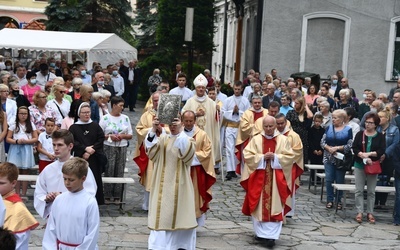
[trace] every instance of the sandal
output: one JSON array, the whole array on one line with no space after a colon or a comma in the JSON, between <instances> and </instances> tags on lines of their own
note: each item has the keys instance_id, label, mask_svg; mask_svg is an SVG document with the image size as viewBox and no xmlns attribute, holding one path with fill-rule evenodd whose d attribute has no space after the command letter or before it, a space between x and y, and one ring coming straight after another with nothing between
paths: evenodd
<instances>
[{"instance_id":1,"label":"sandal","mask_svg":"<svg viewBox=\"0 0 400 250\"><path fill-rule=\"evenodd\" d=\"M362 213L358 213L355 219L358 223L362 223Z\"/></svg>"},{"instance_id":2,"label":"sandal","mask_svg":"<svg viewBox=\"0 0 400 250\"><path fill-rule=\"evenodd\" d=\"M342 203L338 203L337 206L337 210L342 210L343 206L342 208Z\"/></svg>"},{"instance_id":3,"label":"sandal","mask_svg":"<svg viewBox=\"0 0 400 250\"><path fill-rule=\"evenodd\" d=\"M333 202L329 202L326 204L326 208L331 209L333 206Z\"/></svg>"},{"instance_id":4,"label":"sandal","mask_svg":"<svg viewBox=\"0 0 400 250\"><path fill-rule=\"evenodd\" d=\"M374 216L370 213L368 213L367 216L367 218L370 224L375 224L375 220Z\"/></svg>"}]
</instances>

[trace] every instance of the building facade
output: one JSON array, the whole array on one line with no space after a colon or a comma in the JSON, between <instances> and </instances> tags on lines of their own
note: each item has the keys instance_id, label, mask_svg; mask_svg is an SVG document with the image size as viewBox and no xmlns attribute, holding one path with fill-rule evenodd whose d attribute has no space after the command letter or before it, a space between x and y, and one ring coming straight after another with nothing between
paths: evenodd
<instances>
[{"instance_id":1,"label":"building facade","mask_svg":"<svg viewBox=\"0 0 400 250\"><path fill-rule=\"evenodd\" d=\"M226 81L234 82L234 65L240 63L240 79L244 78L248 70L255 67L254 58L258 61L259 67L254 69L260 71L262 77L274 68L278 70L278 75L285 79L293 73L305 71L320 74L321 79L327 79L339 69L343 70L349 81L350 86L356 89L357 95L361 94L363 90L368 88L380 92L387 93L400 76L400 28L400 0L375 1L371 0L338 0L334 1L326 0L267 0L261 1L263 5L262 22L261 29L256 30L257 16L256 10L260 1L254 0L246 0L244 4L243 31L240 62L235 62L237 22L233 2L229 0L228 17L228 23L226 70ZM215 43L217 47L213 57L212 65L213 74L218 77L222 67L223 23L223 17L224 1L218 0L216 4L217 11ZM259 54L255 50L257 32L261 33L259 37L261 46Z\"/></svg>"}]
</instances>

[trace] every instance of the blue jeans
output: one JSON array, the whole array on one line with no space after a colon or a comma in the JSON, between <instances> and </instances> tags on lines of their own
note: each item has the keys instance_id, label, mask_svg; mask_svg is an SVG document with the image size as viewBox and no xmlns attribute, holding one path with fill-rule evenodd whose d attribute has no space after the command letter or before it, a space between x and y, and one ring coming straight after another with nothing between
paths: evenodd
<instances>
[{"instance_id":1,"label":"blue jeans","mask_svg":"<svg viewBox=\"0 0 400 250\"><path fill-rule=\"evenodd\" d=\"M394 217L394 224L400 224L400 175L396 173L395 174L395 181L394 183L396 192L395 195L395 200Z\"/></svg>"},{"instance_id":2,"label":"blue jeans","mask_svg":"<svg viewBox=\"0 0 400 250\"><path fill-rule=\"evenodd\" d=\"M332 186L332 183L340 184L344 184L344 177L346 172L343 170L338 170L335 165L329 162L325 162L327 163L324 163L326 178L325 177L327 196L327 202L333 202L335 198L334 194L334 190ZM342 197L343 192L341 191L340 190L338 199L339 198L338 202L340 202Z\"/></svg>"}]
</instances>

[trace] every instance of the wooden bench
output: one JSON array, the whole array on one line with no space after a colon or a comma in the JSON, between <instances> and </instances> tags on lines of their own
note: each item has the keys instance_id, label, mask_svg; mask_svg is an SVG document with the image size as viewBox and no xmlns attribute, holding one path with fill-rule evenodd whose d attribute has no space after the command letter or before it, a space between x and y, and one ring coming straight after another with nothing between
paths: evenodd
<instances>
[{"instance_id":1,"label":"wooden bench","mask_svg":"<svg viewBox=\"0 0 400 250\"><path fill-rule=\"evenodd\" d=\"M105 183L110 184L122 184L122 190L120 200L121 202L119 203L121 210L124 203L125 205L126 191L125 184L131 184L135 183L134 179L129 177L102 177L102 181L104 185ZM19 175L18 180L19 181L37 181L38 175Z\"/></svg>"},{"instance_id":2,"label":"wooden bench","mask_svg":"<svg viewBox=\"0 0 400 250\"><path fill-rule=\"evenodd\" d=\"M356 188L354 184L332 184L333 188L337 191L336 193L335 204L338 204L339 195L339 191L343 191L343 198L344 196L343 202L343 206L341 207L345 208L346 202L346 198L345 193L348 192L355 192L356 190ZM375 192L386 193L394 193L395 191L395 187L387 186L376 186L375 191ZM364 190L366 190L368 186L364 186ZM336 211L335 211L337 214L337 207L336 205Z\"/></svg>"}]
</instances>

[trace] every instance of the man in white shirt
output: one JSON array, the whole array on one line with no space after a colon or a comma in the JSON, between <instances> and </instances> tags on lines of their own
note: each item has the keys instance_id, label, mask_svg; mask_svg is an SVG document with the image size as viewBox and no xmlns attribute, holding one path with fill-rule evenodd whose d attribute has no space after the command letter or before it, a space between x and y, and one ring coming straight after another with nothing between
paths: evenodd
<instances>
[{"instance_id":1,"label":"man in white shirt","mask_svg":"<svg viewBox=\"0 0 400 250\"><path fill-rule=\"evenodd\" d=\"M114 85L113 85L116 97L117 96L122 96L122 95L124 92L124 80L121 75L120 75L118 71L118 67L115 65L113 66L112 67L112 80Z\"/></svg>"},{"instance_id":2,"label":"man in white shirt","mask_svg":"<svg viewBox=\"0 0 400 250\"><path fill-rule=\"evenodd\" d=\"M43 63L39 66L40 71L36 73L36 75L37 85L40 86L43 91L47 82L52 82L56 77L56 75L50 72L49 73L49 68L47 64Z\"/></svg>"}]
</instances>

